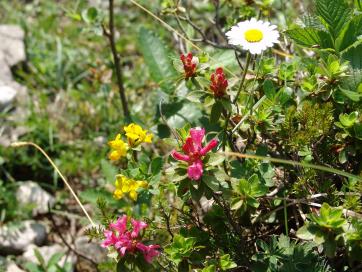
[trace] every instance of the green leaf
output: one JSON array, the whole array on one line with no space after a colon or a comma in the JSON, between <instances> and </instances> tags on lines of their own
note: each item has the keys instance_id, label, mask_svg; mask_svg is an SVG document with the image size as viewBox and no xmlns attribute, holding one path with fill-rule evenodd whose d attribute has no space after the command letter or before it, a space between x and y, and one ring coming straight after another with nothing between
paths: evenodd
<instances>
[{"instance_id":1,"label":"green leaf","mask_svg":"<svg viewBox=\"0 0 362 272\"><path fill-rule=\"evenodd\" d=\"M52 255L48 262L47 267L48 268L49 268L58 264L61 259L64 255L64 253L60 252L58 253L56 253Z\"/></svg>"},{"instance_id":2,"label":"green leaf","mask_svg":"<svg viewBox=\"0 0 362 272\"><path fill-rule=\"evenodd\" d=\"M225 160L225 156L219 153L209 153L208 158L207 162L206 160L207 165L215 166L219 165Z\"/></svg>"},{"instance_id":3,"label":"green leaf","mask_svg":"<svg viewBox=\"0 0 362 272\"><path fill-rule=\"evenodd\" d=\"M222 102L218 101L212 106L210 118L210 123L213 124L217 123L219 121L223 108Z\"/></svg>"},{"instance_id":4,"label":"green leaf","mask_svg":"<svg viewBox=\"0 0 362 272\"><path fill-rule=\"evenodd\" d=\"M176 72L173 68L172 63L169 57L170 53L168 49L165 45L155 33L143 27L141 27L139 31L138 38L138 42L139 48L144 58L144 60L150 72L152 79L156 82L160 84L167 90L167 84L162 84L165 80L176 76Z\"/></svg>"},{"instance_id":5,"label":"green leaf","mask_svg":"<svg viewBox=\"0 0 362 272\"><path fill-rule=\"evenodd\" d=\"M204 175L202 179L202 180L210 189L214 191L218 191L219 189L219 183L217 179L213 176L208 175Z\"/></svg>"},{"instance_id":6,"label":"green leaf","mask_svg":"<svg viewBox=\"0 0 362 272\"><path fill-rule=\"evenodd\" d=\"M362 124L355 124L354 128L355 136L357 139L362 140Z\"/></svg>"},{"instance_id":7,"label":"green leaf","mask_svg":"<svg viewBox=\"0 0 362 272\"><path fill-rule=\"evenodd\" d=\"M105 178L108 184L109 183L114 183L115 181L115 177L118 173L117 168L108 161L103 159L101 162L101 168L102 174Z\"/></svg>"},{"instance_id":8,"label":"green leaf","mask_svg":"<svg viewBox=\"0 0 362 272\"><path fill-rule=\"evenodd\" d=\"M351 46L342 52L342 58L345 60L349 61L353 69L362 69L362 42L357 42L357 44Z\"/></svg>"},{"instance_id":9,"label":"green leaf","mask_svg":"<svg viewBox=\"0 0 362 272\"><path fill-rule=\"evenodd\" d=\"M342 51L352 45L357 41L359 36L362 35L362 15L357 15L359 16L354 16L353 18L343 29L336 40L336 48L339 52Z\"/></svg>"},{"instance_id":10,"label":"green leaf","mask_svg":"<svg viewBox=\"0 0 362 272\"><path fill-rule=\"evenodd\" d=\"M250 187L249 191L250 189L249 195L253 197L260 197L266 194L268 190L268 188L261 182L256 174L253 174L248 180Z\"/></svg>"},{"instance_id":11,"label":"green leaf","mask_svg":"<svg viewBox=\"0 0 362 272\"><path fill-rule=\"evenodd\" d=\"M46 268L46 264L44 259L40 252L37 248L34 248L34 254L37 259L37 260L42 267L45 268Z\"/></svg>"},{"instance_id":12,"label":"green leaf","mask_svg":"<svg viewBox=\"0 0 362 272\"><path fill-rule=\"evenodd\" d=\"M220 266L222 271L224 271L237 267L237 264L230 259L230 255L228 254L226 254L220 257Z\"/></svg>"},{"instance_id":13,"label":"green leaf","mask_svg":"<svg viewBox=\"0 0 362 272\"><path fill-rule=\"evenodd\" d=\"M163 162L162 158L160 157L156 157L158 158L153 159L151 163L151 171L152 175L156 175L162 170Z\"/></svg>"},{"instance_id":14,"label":"green leaf","mask_svg":"<svg viewBox=\"0 0 362 272\"><path fill-rule=\"evenodd\" d=\"M33 272L44 272L44 270L43 270L37 265L35 263L27 262L26 264L25 262L24 268L28 270L26 271Z\"/></svg>"},{"instance_id":15,"label":"green leaf","mask_svg":"<svg viewBox=\"0 0 362 272\"><path fill-rule=\"evenodd\" d=\"M273 100L276 93L276 92L273 81L271 80L265 80L263 85L263 89L266 96L268 98L272 100Z\"/></svg>"},{"instance_id":16,"label":"green leaf","mask_svg":"<svg viewBox=\"0 0 362 272\"><path fill-rule=\"evenodd\" d=\"M204 268L203 269L201 272L216 272L216 268L215 265L212 265L208 266Z\"/></svg>"},{"instance_id":17,"label":"green leaf","mask_svg":"<svg viewBox=\"0 0 362 272\"><path fill-rule=\"evenodd\" d=\"M348 90L351 90L359 93L362 94L362 70L352 70L348 77L343 78L341 86L341 88Z\"/></svg>"},{"instance_id":18,"label":"green leaf","mask_svg":"<svg viewBox=\"0 0 362 272\"><path fill-rule=\"evenodd\" d=\"M348 6L344 0L316 0L316 9L317 15L319 15L327 25L329 31L335 39L342 29L345 24L350 20L352 13L351 9Z\"/></svg>"},{"instance_id":19,"label":"green leaf","mask_svg":"<svg viewBox=\"0 0 362 272\"><path fill-rule=\"evenodd\" d=\"M82 11L82 18L87 24L91 24L96 22L99 14L97 9L95 7L91 7L87 9Z\"/></svg>"},{"instance_id":20,"label":"green leaf","mask_svg":"<svg viewBox=\"0 0 362 272\"><path fill-rule=\"evenodd\" d=\"M298 238L305 240L313 240L315 236L315 234L310 232L309 227L309 225L307 224L298 229L297 233L296 234Z\"/></svg>"},{"instance_id":21,"label":"green leaf","mask_svg":"<svg viewBox=\"0 0 362 272\"><path fill-rule=\"evenodd\" d=\"M231 203L231 210L236 210L240 209L243 205L244 204L244 200L243 199L235 198L234 198Z\"/></svg>"},{"instance_id":22,"label":"green leaf","mask_svg":"<svg viewBox=\"0 0 362 272\"><path fill-rule=\"evenodd\" d=\"M344 89L340 87L339 89L342 94L351 100L355 102L357 102L361 99L362 95L362 94L357 93L357 92Z\"/></svg>"},{"instance_id":23,"label":"green leaf","mask_svg":"<svg viewBox=\"0 0 362 272\"><path fill-rule=\"evenodd\" d=\"M330 35L326 32L321 30L306 27L306 28L297 27L297 28L292 29L286 31L286 34L298 44L302 46L312 47L313 46L318 46L322 48L332 48L332 43Z\"/></svg>"},{"instance_id":24,"label":"green leaf","mask_svg":"<svg viewBox=\"0 0 362 272\"><path fill-rule=\"evenodd\" d=\"M356 111L349 114L341 114L339 115L339 119L342 125L347 128L352 127L357 120L358 116L358 112Z\"/></svg>"}]
</instances>

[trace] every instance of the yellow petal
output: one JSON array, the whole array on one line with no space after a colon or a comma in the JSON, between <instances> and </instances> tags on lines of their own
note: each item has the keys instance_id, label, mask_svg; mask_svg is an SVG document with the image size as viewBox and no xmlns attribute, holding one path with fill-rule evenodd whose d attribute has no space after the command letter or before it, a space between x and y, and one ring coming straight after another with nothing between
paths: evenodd
<instances>
[{"instance_id":1,"label":"yellow petal","mask_svg":"<svg viewBox=\"0 0 362 272\"><path fill-rule=\"evenodd\" d=\"M109 159L113 161L116 161L120 159L121 158L121 154L117 151L116 150L112 151L109 155Z\"/></svg>"},{"instance_id":2,"label":"yellow petal","mask_svg":"<svg viewBox=\"0 0 362 272\"><path fill-rule=\"evenodd\" d=\"M123 196L124 195L122 191L118 189L116 189L113 194L113 197L116 199L121 199Z\"/></svg>"},{"instance_id":3,"label":"yellow petal","mask_svg":"<svg viewBox=\"0 0 362 272\"><path fill-rule=\"evenodd\" d=\"M147 134L147 135L144 140L145 143L151 143L152 142L153 134Z\"/></svg>"},{"instance_id":4,"label":"yellow petal","mask_svg":"<svg viewBox=\"0 0 362 272\"><path fill-rule=\"evenodd\" d=\"M138 187L147 188L148 187L148 183L145 181L138 181L137 184L138 182Z\"/></svg>"},{"instance_id":5,"label":"yellow petal","mask_svg":"<svg viewBox=\"0 0 362 272\"><path fill-rule=\"evenodd\" d=\"M137 200L137 197L138 195L136 191L130 191L129 195L132 200L135 201Z\"/></svg>"}]
</instances>

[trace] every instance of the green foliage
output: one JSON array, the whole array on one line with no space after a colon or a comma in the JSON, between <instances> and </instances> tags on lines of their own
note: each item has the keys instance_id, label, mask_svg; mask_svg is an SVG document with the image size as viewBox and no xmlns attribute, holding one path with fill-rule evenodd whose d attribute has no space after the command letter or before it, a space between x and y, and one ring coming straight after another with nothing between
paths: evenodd
<instances>
[{"instance_id":1,"label":"green foliage","mask_svg":"<svg viewBox=\"0 0 362 272\"><path fill-rule=\"evenodd\" d=\"M290 238L284 235L280 235L279 237L273 235L269 243L261 240L258 240L257 244L261 251L256 254L252 258L254 262L253 271L258 272L276 271L285 272L299 271L300 272L304 271L323 272L333 271L326 263L326 261L319 257L314 249L315 245L311 243L299 243L290 240Z\"/></svg>"},{"instance_id":2,"label":"green foliage","mask_svg":"<svg viewBox=\"0 0 362 272\"><path fill-rule=\"evenodd\" d=\"M316 12L318 16L322 19L322 23L324 23L331 34L335 38L337 37L345 25L351 17L352 11L348 6L344 0L335 0L331 1L327 0L316 0Z\"/></svg>"},{"instance_id":3,"label":"green foliage","mask_svg":"<svg viewBox=\"0 0 362 272\"><path fill-rule=\"evenodd\" d=\"M242 179L235 186L234 190L237 196L232 199L231 206L231 210L240 210L244 213L249 207L256 208L260 207L257 198L262 196L266 194L268 190L266 186L261 182L256 174L253 174L248 180Z\"/></svg>"},{"instance_id":4,"label":"green foliage","mask_svg":"<svg viewBox=\"0 0 362 272\"><path fill-rule=\"evenodd\" d=\"M333 257L336 251L338 243L342 243L344 229L347 229L347 221L343 218L343 214L342 209L339 209L331 207L326 203L323 204L320 210L320 215L310 214L309 218L310 222L307 223L302 227L298 230L297 235L300 239L312 240L318 244L318 245L322 245L325 252L328 257Z\"/></svg>"},{"instance_id":5,"label":"green foliage","mask_svg":"<svg viewBox=\"0 0 362 272\"><path fill-rule=\"evenodd\" d=\"M23 124L30 130L19 139L33 141L42 146L69 180L82 201L95 208L90 213L97 226L85 231L90 239L99 242L105 239L104 230L121 215L131 215L135 218L147 218L148 230L142 234L142 242L160 245L160 255L149 265L139 252L131 251L123 256L113 247L109 249L111 259L99 266L104 271L195 271L199 272L234 271L343 271L357 269L361 258L361 181L362 130L361 107L362 86L361 53L361 1L332 0L316 0L314 9L304 0L299 4L316 13L301 16L301 25L295 25L298 15L297 1L255 1L239 0L217 1L139 1L148 11L142 10L130 1L114 1L115 47L121 61L122 79L133 121L154 134L152 143L132 149L123 160L112 162L106 159L110 150L107 144L128 123L122 118L118 83L112 55L109 48L108 9L100 2L91 8L86 1L15 1L0 2L0 20L7 24L21 22L26 31L27 59L26 64L13 67L14 78L29 89L30 104L23 109L31 112ZM31 179L43 181L60 200L55 207L71 213L79 213L55 172L41 155L30 149L17 150L0 148L0 201L1 223L26 217L13 200L15 188L13 180ZM259 55L252 56L248 68L245 51L240 47L231 47L224 38L225 32L239 22L256 16L276 24L278 30L285 29L290 41L280 38L280 45ZM189 152L187 161L177 161L169 156L172 149L182 152L191 127L205 127L206 135L202 145L215 138L219 144L205 156L198 156L199 149ZM137 188L138 201L126 198L114 199L115 177L117 173L147 183L147 188ZM223 98L215 98L210 88L212 75L218 67L222 67L229 85ZM37 252L38 264L27 264L29 271L64 271L55 265L61 256L56 254L47 264ZM198 60L194 77L186 79L179 53L191 52ZM193 181L187 172L197 156L202 162L202 178ZM258 160L243 158L246 153L287 160L287 166L280 160ZM148 12L153 13L189 40L185 40L150 16ZM240 159L230 155L229 151L244 154ZM1 116L10 117L10 112L2 112ZM326 167L333 168L330 172L321 171ZM6 121L7 126L19 125ZM341 208L329 207L325 202ZM308 169L305 163L317 169ZM278 236L284 230L287 236ZM293 233L298 227L297 238Z\"/></svg>"},{"instance_id":6,"label":"green foliage","mask_svg":"<svg viewBox=\"0 0 362 272\"><path fill-rule=\"evenodd\" d=\"M150 72L150 74L153 80L158 83L162 86L167 90L167 86L166 81L175 76L174 70L171 63L170 58L170 54L168 49L164 43L152 31L145 28L140 28L138 38L138 43L146 64Z\"/></svg>"},{"instance_id":7,"label":"green foliage","mask_svg":"<svg viewBox=\"0 0 362 272\"><path fill-rule=\"evenodd\" d=\"M187 262L188 259L192 257L192 254L205 247L203 246L196 245L197 239L194 237L184 237L178 234L174 236L172 244L165 248L165 252L169 255L171 260L178 266L184 262L188 263Z\"/></svg>"},{"instance_id":8,"label":"green foliage","mask_svg":"<svg viewBox=\"0 0 362 272\"><path fill-rule=\"evenodd\" d=\"M322 136L328 134L330 130L333 123L333 107L331 103L319 104L314 104L310 101L306 101L302 106L300 111L293 107L289 108L286 114L285 120L282 126L282 133L287 136L288 145L294 149L299 149L304 146L308 146L317 140Z\"/></svg>"},{"instance_id":9,"label":"green foliage","mask_svg":"<svg viewBox=\"0 0 362 272\"><path fill-rule=\"evenodd\" d=\"M73 270L72 265L70 262L65 262L64 265L60 266L59 263L62 258L64 255L64 253L57 253L53 254L47 262L45 260L39 251L35 247L34 252L35 256L38 262L38 264L30 262L25 263L25 268L30 272L69 272Z\"/></svg>"}]
</instances>

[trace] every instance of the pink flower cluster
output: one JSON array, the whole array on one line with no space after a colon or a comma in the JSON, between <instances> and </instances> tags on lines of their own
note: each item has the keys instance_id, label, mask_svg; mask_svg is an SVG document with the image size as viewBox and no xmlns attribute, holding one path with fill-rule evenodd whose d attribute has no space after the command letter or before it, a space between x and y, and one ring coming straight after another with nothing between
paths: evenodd
<instances>
[{"instance_id":1,"label":"pink flower cluster","mask_svg":"<svg viewBox=\"0 0 362 272\"><path fill-rule=\"evenodd\" d=\"M205 135L205 128L190 128L190 137L187 137L186 141L182 148L185 154L181 154L173 149L171 155L174 159L187 162L189 166L187 171L188 177L192 180L199 180L203 174L203 166L202 157L206 155L210 150L217 146L218 142L216 139L211 140L205 147L202 146L202 142Z\"/></svg>"},{"instance_id":2,"label":"pink flower cluster","mask_svg":"<svg viewBox=\"0 0 362 272\"><path fill-rule=\"evenodd\" d=\"M199 62L198 58L192 55L192 53L188 53L187 55L182 54L181 53L180 58L183 64L185 75L185 77L186 79L192 77L196 75L197 66Z\"/></svg>"},{"instance_id":3,"label":"pink flower cluster","mask_svg":"<svg viewBox=\"0 0 362 272\"><path fill-rule=\"evenodd\" d=\"M224 73L223 68L220 67L216 69L215 73L212 73L211 76L211 81L210 88L213 92L215 97L221 97L225 95L226 94L226 90L228 86L228 82Z\"/></svg>"},{"instance_id":4,"label":"pink flower cluster","mask_svg":"<svg viewBox=\"0 0 362 272\"><path fill-rule=\"evenodd\" d=\"M124 256L126 253L133 254L138 251L142 253L145 259L148 263L152 262L153 258L157 257L160 253L157 249L161 247L158 245L144 245L140 240L139 234L141 230L147 228L147 224L145 222L136 220L131 218L132 230L127 230L127 226L128 216L124 215L115 222L116 223L111 223L109 229L104 231L105 239L102 243L102 247L107 247L112 246L119 252L121 256Z\"/></svg>"}]
</instances>

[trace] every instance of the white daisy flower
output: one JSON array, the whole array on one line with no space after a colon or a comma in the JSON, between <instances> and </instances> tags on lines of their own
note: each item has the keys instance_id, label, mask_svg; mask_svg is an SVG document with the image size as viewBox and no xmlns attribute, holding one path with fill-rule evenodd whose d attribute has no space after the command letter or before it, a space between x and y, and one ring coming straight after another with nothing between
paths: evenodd
<instances>
[{"instance_id":1,"label":"white daisy flower","mask_svg":"<svg viewBox=\"0 0 362 272\"><path fill-rule=\"evenodd\" d=\"M270 47L272 47L274 43L278 43L279 33L276 29L276 25L272 25L268 22L258 21L254 18L250 20L244 21L239 23L231 28L231 30L226 33L228 39L228 43L232 45L236 45L241 46L244 50L248 50L251 54L259 54L263 51Z\"/></svg>"}]
</instances>

